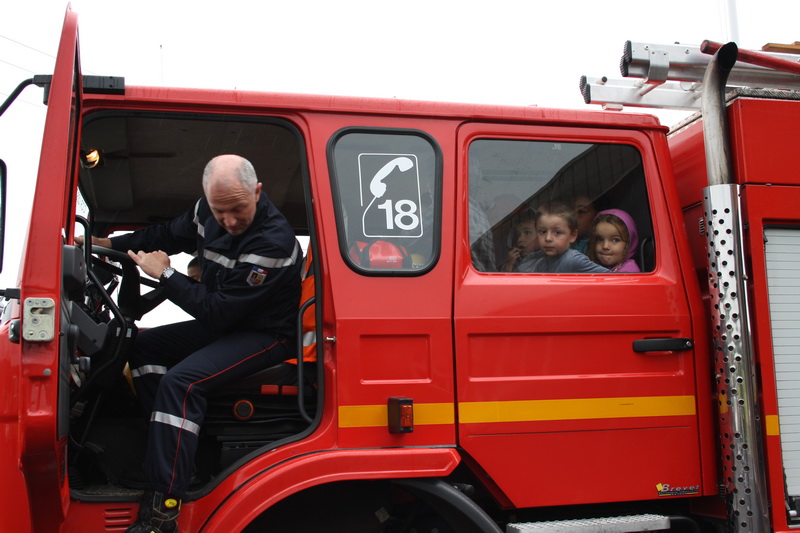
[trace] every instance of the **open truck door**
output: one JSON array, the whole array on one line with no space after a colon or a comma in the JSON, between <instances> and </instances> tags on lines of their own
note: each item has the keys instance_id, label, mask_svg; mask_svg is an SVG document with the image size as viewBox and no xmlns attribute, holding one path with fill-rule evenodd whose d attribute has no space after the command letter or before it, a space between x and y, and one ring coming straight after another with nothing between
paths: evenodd
<instances>
[{"instance_id":1,"label":"open truck door","mask_svg":"<svg viewBox=\"0 0 800 533\"><path fill-rule=\"evenodd\" d=\"M45 86L45 100L48 105L36 189L20 273L21 281L18 314L11 321L12 333L16 324L18 334L3 340L9 358L19 370L18 389L14 391L19 399L19 426L20 466L25 486L13 487L11 491L27 492L30 507L47 511L31 513L30 521L35 531L58 531L70 501L66 465L67 431L69 411L69 387L67 382L71 360L69 347L70 331L62 331L69 323L60 316L63 290L60 264L66 237L72 229L67 223L69 210L74 200L72 186L64 182L64 175L70 175L70 166L78 164L78 113L82 96L78 49L77 16L68 6L53 75ZM2 530L15 530L16 512L4 515Z\"/></svg>"}]
</instances>

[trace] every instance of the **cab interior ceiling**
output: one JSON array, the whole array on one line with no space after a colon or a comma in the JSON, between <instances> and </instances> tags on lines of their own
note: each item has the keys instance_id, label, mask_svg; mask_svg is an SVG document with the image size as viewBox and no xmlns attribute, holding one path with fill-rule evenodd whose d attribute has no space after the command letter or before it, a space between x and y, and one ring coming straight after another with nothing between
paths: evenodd
<instances>
[{"instance_id":1,"label":"cab interior ceiling","mask_svg":"<svg viewBox=\"0 0 800 533\"><path fill-rule=\"evenodd\" d=\"M308 224L305 207L299 138L289 129L276 123L228 116L177 116L169 114L116 114L96 117L89 116L84 123L80 147L83 153L96 149L101 151L101 162L93 168L81 167L79 181L82 196L90 210L95 234L105 234L115 229L128 229L172 219L191 207L202 195L202 172L207 162L216 155L232 153L246 157L254 166L259 180L270 199L287 217L298 234L308 234Z\"/></svg>"}]
</instances>

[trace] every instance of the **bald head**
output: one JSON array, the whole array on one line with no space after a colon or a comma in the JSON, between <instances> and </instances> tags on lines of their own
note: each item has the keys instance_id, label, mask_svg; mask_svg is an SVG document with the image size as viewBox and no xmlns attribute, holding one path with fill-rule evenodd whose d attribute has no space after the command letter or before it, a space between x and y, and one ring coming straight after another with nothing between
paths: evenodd
<instances>
[{"instance_id":1,"label":"bald head","mask_svg":"<svg viewBox=\"0 0 800 533\"><path fill-rule=\"evenodd\" d=\"M228 154L215 157L207 164L203 174L203 189L211 211L218 223L230 234L237 235L244 233L252 223L256 213L257 205L261 190L261 184L257 180L254 168L250 162L240 156Z\"/></svg>"},{"instance_id":2,"label":"bald head","mask_svg":"<svg viewBox=\"0 0 800 533\"><path fill-rule=\"evenodd\" d=\"M254 191L258 182L255 170L252 164L246 159L240 156L232 154L226 154L215 157L208 162L204 170L202 183L204 191L207 193L208 188L212 181L223 183L238 180L241 185L250 192Z\"/></svg>"}]
</instances>

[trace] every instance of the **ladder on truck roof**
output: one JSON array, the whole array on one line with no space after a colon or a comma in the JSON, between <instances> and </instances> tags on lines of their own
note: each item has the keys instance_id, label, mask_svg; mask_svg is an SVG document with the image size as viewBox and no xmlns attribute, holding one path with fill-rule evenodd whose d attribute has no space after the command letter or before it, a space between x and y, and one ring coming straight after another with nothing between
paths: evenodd
<instances>
[{"instance_id":1,"label":"ladder on truck roof","mask_svg":"<svg viewBox=\"0 0 800 533\"><path fill-rule=\"evenodd\" d=\"M605 77L597 78L581 76L580 87L586 104L599 104L608 109L620 109L624 106L690 110L699 110L701 106L701 91L704 73L718 44L708 41L700 45L663 45L626 41L620 67L622 76L635 79L612 80ZM800 94L789 92L800 90L800 57L794 54L767 52L749 52L740 50L739 59L728 76L727 85L732 91L737 87L753 88L759 91L754 96L781 98L800 98Z\"/></svg>"}]
</instances>

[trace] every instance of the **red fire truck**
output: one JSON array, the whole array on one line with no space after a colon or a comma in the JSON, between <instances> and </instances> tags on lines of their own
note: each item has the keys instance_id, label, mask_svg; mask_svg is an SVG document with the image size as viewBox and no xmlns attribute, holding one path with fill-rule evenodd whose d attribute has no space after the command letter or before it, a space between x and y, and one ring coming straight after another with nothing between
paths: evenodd
<instances>
[{"instance_id":1,"label":"red fire truck","mask_svg":"<svg viewBox=\"0 0 800 533\"><path fill-rule=\"evenodd\" d=\"M75 246L75 235L105 236L173 218L200 198L202 166L217 153L237 153L252 161L268 195L306 242L314 291L299 307L298 361L281 364L211 396L200 439L193 482L178 521L181 533L284 532L789 531L799 526L800 438L798 414L800 244L797 74L738 62L735 44L714 54L628 43L623 65L638 81L624 85L584 78L585 99L606 104L699 106L704 110L671 132L650 115L594 110L583 111L247 92L126 86L122 79L81 75L76 14L68 10L54 72L25 82L42 87L48 108L33 208L17 286L8 288L0 335L1 530L18 533L123 531L134 521L143 484L139 472L146 429L125 372L126 355L142 316L161 301L157 284L112 250ZM582 216L613 208L627 212L637 228L637 243L628 242L638 273L507 273L503 266L524 216L556 201L582 205ZM739 75L748 86L781 90L729 90Z\"/></svg>"}]
</instances>

